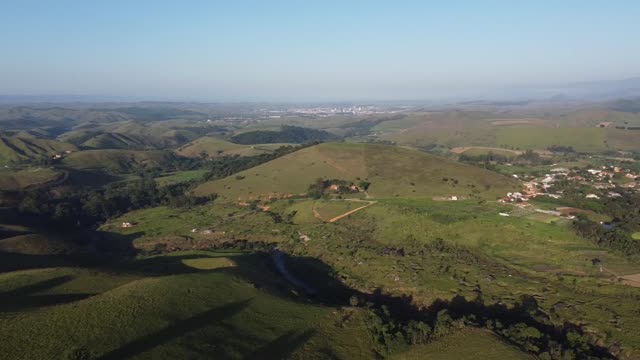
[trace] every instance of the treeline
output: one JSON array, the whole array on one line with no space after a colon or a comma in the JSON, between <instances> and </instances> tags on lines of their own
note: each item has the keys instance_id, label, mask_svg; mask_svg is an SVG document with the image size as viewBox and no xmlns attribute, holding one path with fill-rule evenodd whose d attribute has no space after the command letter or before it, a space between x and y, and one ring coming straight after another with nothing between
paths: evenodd
<instances>
[{"instance_id":1,"label":"treeline","mask_svg":"<svg viewBox=\"0 0 640 360\"><path fill-rule=\"evenodd\" d=\"M553 163L553 160L548 158L543 158L537 153L532 150L528 150L523 153L516 156L509 157L504 155L497 154L490 151L486 154L478 155L473 155L461 154L458 159L459 161L476 165L483 165L487 168L494 168L493 164L503 164L510 163L516 165L549 165Z\"/></svg>"},{"instance_id":2,"label":"treeline","mask_svg":"<svg viewBox=\"0 0 640 360\"><path fill-rule=\"evenodd\" d=\"M366 323L375 339L377 352L384 357L409 345L429 343L465 327L485 328L525 351L536 355L538 359L553 360L592 359L616 359L606 348L597 345L594 339L583 331L579 326L566 322L561 325L554 325L533 296L524 295L511 307L501 303L486 305L480 295L472 302L458 295L450 301L438 300L426 308L416 308L412 303L411 297L390 298L378 293L372 295L369 301L353 296L350 305L367 307L369 315ZM381 301L382 305L376 305L376 300Z\"/></svg>"},{"instance_id":3,"label":"treeline","mask_svg":"<svg viewBox=\"0 0 640 360\"><path fill-rule=\"evenodd\" d=\"M300 144L309 142L339 140L337 136L322 130L311 129L307 128L286 125L281 127L280 131L268 131L264 130L247 132L236 135L231 138L232 142L239 144L249 145L256 144L283 143L293 143Z\"/></svg>"},{"instance_id":4,"label":"treeline","mask_svg":"<svg viewBox=\"0 0 640 360\"><path fill-rule=\"evenodd\" d=\"M294 146L281 146L271 153L267 153L251 156L242 157L237 155L233 156L227 156L209 159L200 165L200 167L208 170L201 180L206 181L223 178L259 165L307 147L313 146L318 144L318 142L311 142L302 145Z\"/></svg>"},{"instance_id":5,"label":"treeline","mask_svg":"<svg viewBox=\"0 0 640 360\"><path fill-rule=\"evenodd\" d=\"M339 194L343 194L356 193L360 191L358 189L366 191L370 187L371 183L367 181L361 180L356 184L354 182L338 179L325 180L319 177L314 183L309 186L307 191L307 195L315 199L319 199L327 193L327 189L333 185L337 186L336 187L335 193ZM357 186L358 188L354 190L352 186Z\"/></svg>"},{"instance_id":6,"label":"treeline","mask_svg":"<svg viewBox=\"0 0 640 360\"><path fill-rule=\"evenodd\" d=\"M546 149L553 152L562 153L574 153L576 152L574 148L571 146L553 145L549 147Z\"/></svg>"},{"instance_id":7,"label":"treeline","mask_svg":"<svg viewBox=\"0 0 640 360\"><path fill-rule=\"evenodd\" d=\"M22 194L18 210L22 214L26 215L37 216L49 223L47 225L64 229L70 226L87 228L92 227L110 218L118 216L133 210L163 205L181 208L199 205L215 199L216 195L200 197L185 193L189 185L183 184L162 187L158 187L154 179L146 178L121 184L111 184L101 189L81 190L72 191L60 196L51 191L45 190L28 191Z\"/></svg>"},{"instance_id":8,"label":"treeline","mask_svg":"<svg viewBox=\"0 0 640 360\"><path fill-rule=\"evenodd\" d=\"M536 197L537 201L589 210L609 216L612 220L603 224L591 220L583 214L575 214L576 218L573 224L574 229L578 234L604 248L611 249L626 255L640 255L640 241L632 239L632 234L640 230L640 194L623 188L617 188L613 190L621 195L617 197L602 197L598 200L584 198L588 190L584 187L577 187L566 181L558 181L549 191L563 191L563 197L559 199L544 196Z\"/></svg>"}]
</instances>

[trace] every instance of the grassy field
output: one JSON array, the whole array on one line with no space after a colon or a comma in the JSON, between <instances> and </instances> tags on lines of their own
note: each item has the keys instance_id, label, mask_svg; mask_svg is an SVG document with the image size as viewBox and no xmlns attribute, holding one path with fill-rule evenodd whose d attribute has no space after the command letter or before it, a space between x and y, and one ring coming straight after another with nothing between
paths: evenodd
<instances>
[{"instance_id":1,"label":"grassy field","mask_svg":"<svg viewBox=\"0 0 640 360\"><path fill-rule=\"evenodd\" d=\"M640 232L635 232L637 233L632 234L632 238L636 240L640 240Z\"/></svg>"},{"instance_id":2,"label":"grassy field","mask_svg":"<svg viewBox=\"0 0 640 360\"><path fill-rule=\"evenodd\" d=\"M63 173L52 168L31 168L27 169L16 170L10 169L0 169L0 190L15 190L46 183L57 179L64 175Z\"/></svg>"},{"instance_id":3,"label":"grassy field","mask_svg":"<svg viewBox=\"0 0 640 360\"><path fill-rule=\"evenodd\" d=\"M395 360L416 360L420 359L439 360L475 360L481 358L484 360L501 360L505 359L520 360L533 360L534 358L503 342L491 333L479 330L473 330L469 329L446 337L433 343L426 345L417 346L405 353L392 357Z\"/></svg>"},{"instance_id":4,"label":"grassy field","mask_svg":"<svg viewBox=\"0 0 640 360\"><path fill-rule=\"evenodd\" d=\"M270 242L281 242L291 239L294 229L289 225L284 223L274 224L272 219L266 212L250 210L246 207L218 204L214 205L198 207L188 211L180 211L167 207L161 207L141 210L130 212L103 225L101 229L105 231L115 232L127 236L136 237L134 245L143 248L150 246L145 243L155 240L168 241L183 243L185 239L190 239L189 246L191 247L219 242L225 240L249 239ZM130 222L135 225L130 228L120 228L121 222Z\"/></svg>"},{"instance_id":5,"label":"grassy field","mask_svg":"<svg viewBox=\"0 0 640 360\"><path fill-rule=\"evenodd\" d=\"M304 149L237 174L244 177L232 176L221 180L205 183L194 191L199 194L218 193L225 201L235 201L242 199L295 196L306 192L308 188L317 178L332 179L342 179L358 183L361 179L371 183L368 192L372 197L425 197L455 195L494 198L516 188L517 184L508 178L477 167L462 164L409 149L379 145L335 143L326 143Z\"/></svg>"},{"instance_id":6,"label":"grassy field","mask_svg":"<svg viewBox=\"0 0 640 360\"><path fill-rule=\"evenodd\" d=\"M193 170L189 171L184 171L178 172L171 174L166 174L159 177L155 179L158 184L162 186L169 185L197 180L202 178L207 171L205 170Z\"/></svg>"},{"instance_id":7,"label":"grassy field","mask_svg":"<svg viewBox=\"0 0 640 360\"><path fill-rule=\"evenodd\" d=\"M475 248L493 258L498 259L516 268L541 272L557 273L569 272L580 274L598 276L598 269L591 264L590 259L596 255L613 267L624 269L628 273L640 272L640 265L635 265L622 257L608 253L578 237L561 221L551 219L544 214L543 218L506 218L498 216L498 212L510 212L512 207L490 203L480 204L471 201L445 202L437 202L416 200L392 199L381 201L361 214L356 213L352 216L372 216L376 224L376 239L390 245L408 238L425 239L443 238L466 247Z\"/></svg>"},{"instance_id":8,"label":"grassy field","mask_svg":"<svg viewBox=\"0 0 640 360\"><path fill-rule=\"evenodd\" d=\"M360 207L366 205L367 203L352 201L338 201L316 201L314 205L316 210L320 215L323 220L328 221L338 216Z\"/></svg>"},{"instance_id":9,"label":"grassy field","mask_svg":"<svg viewBox=\"0 0 640 360\"><path fill-rule=\"evenodd\" d=\"M446 146L450 148L466 146L475 146L496 147L496 129L489 127L441 127L419 126L390 133L384 134L379 136L380 139L394 141L401 145L405 145L418 147L434 144Z\"/></svg>"},{"instance_id":10,"label":"grassy field","mask_svg":"<svg viewBox=\"0 0 640 360\"><path fill-rule=\"evenodd\" d=\"M343 326L336 326L343 315L333 308L300 301L286 290L287 286L267 265L265 257L230 253L196 253L192 252L135 260L109 269L55 268L14 272L0 275L1 302L5 305L0 316L0 335L3 339L0 348L4 357L12 359L51 359L54 353L62 359L80 359L79 354L86 354L103 359L174 359L178 358L209 359L213 356L230 359L265 358L316 359L330 355L339 358L372 358L370 339L358 311Z\"/></svg>"},{"instance_id":11,"label":"grassy field","mask_svg":"<svg viewBox=\"0 0 640 360\"><path fill-rule=\"evenodd\" d=\"M640 150L640 131L636 130L607 129L607 142L610 148L618 150Z\"/></svg>"},{"instance_id":12,"label":"grassy field","mask_svg":"<svg viewBox=\"0 0 640 360\"><path fill-rule=\"evenodd\" d=\"M497 130L496 135L496 144L502 147L521 149L545 149L550 146L557 145L572 146L576 151L595 152L603 151L607 149L607 133L605 129L591 128L502 128Z\"/></svg>"}]
</instances>

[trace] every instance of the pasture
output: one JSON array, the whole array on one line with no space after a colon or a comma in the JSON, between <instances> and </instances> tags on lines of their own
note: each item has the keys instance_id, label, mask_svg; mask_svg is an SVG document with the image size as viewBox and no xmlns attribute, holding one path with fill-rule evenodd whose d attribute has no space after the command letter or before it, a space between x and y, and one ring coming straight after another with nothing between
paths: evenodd
<instances>
[{"instance_id":1,"label":"pasture","mask_svg":"<svg viewBox=\"0 0 640 360\"><path fill-rule=\"evenodd\" d=\"M319 178L328 179L340 179L353 182L366 181L371 183L368 192L370 196L379 198L392 197L424 197L458 195L471 196L483 198L496 198L517 187L517 183L511 179L477 167L463 164L410 149L379 145L336 143L325 143L298 151L227 178L206 183L196 188L195 193L200 194L218 193L225 201L232 201L289 197L299 196L306 193L309 186Z\"/></svg>"}]
</instances>

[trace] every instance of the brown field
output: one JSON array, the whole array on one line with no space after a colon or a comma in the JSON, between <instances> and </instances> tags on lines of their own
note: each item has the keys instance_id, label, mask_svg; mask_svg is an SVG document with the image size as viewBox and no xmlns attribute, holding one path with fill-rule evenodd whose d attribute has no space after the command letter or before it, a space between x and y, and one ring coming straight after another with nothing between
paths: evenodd
<instances>
[{"instance_id":1,"label":"brown field","mask_svg":"<svg viewBox=\"0 0 640 360\"><path fill-rule=\"evenodd\" d=\"M640 287L640 272L639 274L627 275L622 277L622 283L629 286L636 287Z\"/></svg>"}]
</instances>

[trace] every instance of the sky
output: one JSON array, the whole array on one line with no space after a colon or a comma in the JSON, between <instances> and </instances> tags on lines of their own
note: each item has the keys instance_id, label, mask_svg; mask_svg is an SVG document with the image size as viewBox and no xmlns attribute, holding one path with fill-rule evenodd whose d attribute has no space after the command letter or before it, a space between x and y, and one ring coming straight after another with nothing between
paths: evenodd
<instances>
[{"instance_id":1,"label":"sky","mask_svg":"<svg viewBox=\"0 0 640 360\"><path fill-rule=\"evenodd\" d=\"M235 101L389 100L424 99L475 94L516 86L545 86L597 80L622 79L640 76L640 1L611 0L461 1L359 1L355 0L225 1L143 1L0 0L0 95L81 95L131 97L156 100Z\"/></svg>"}]
</instances>

